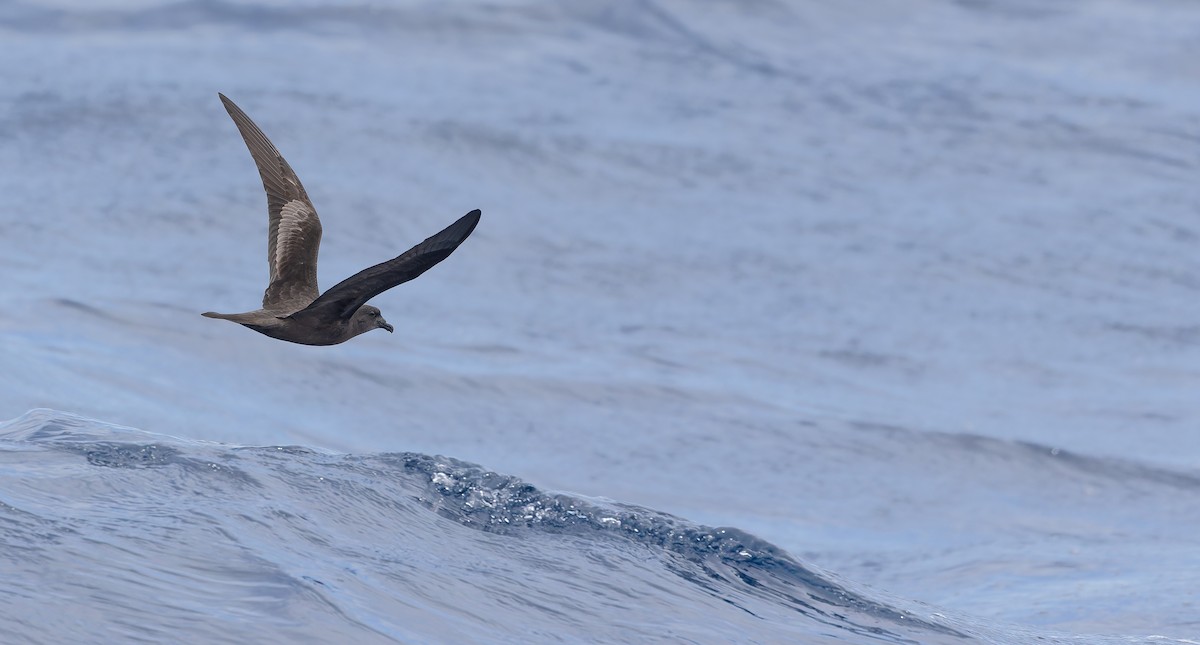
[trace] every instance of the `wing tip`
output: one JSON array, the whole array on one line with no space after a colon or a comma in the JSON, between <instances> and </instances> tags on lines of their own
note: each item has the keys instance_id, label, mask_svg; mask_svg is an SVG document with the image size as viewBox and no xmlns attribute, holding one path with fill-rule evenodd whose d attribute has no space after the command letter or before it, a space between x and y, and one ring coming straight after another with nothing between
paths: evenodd
<instances>
[{"instance_id":1,"label":"wing tip","mask_svg":"<svg viewBox=\"0 0 1200 645\"><path fill-rule=\"evenodd\" d=\"M464 229L459 237L459 243L464 240L473 232L480 220L482 214L480 209L474 209L462 217L456 224L464 225ZM451 228L460 228L455 225L451 225Z\"/></svg>"}]
</instances>

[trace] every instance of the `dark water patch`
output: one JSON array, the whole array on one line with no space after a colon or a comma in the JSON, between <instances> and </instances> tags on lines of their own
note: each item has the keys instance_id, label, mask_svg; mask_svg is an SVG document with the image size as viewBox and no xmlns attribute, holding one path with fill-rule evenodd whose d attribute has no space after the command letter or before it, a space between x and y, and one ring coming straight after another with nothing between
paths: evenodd
<instances>
[{"instance_id":1,"label":"dark water patch","mask_svg":"<svg viewBox=\"0 0 1200 645\"><path fill-rule=\"evenodd\" d=\"M1175 470L1161 466L1105 457L1092 456L1033 441L1000 439L965 433L950 433L927 431L919 432L898 426L867 422L851 422L853 427L863 430L887 434L910 446L926 442L938 443L937 449L932 451L938 454L960 454L964 463L968 457L988 457L998 462L1013 462L1025 464L1026 468L1017 468L1023 472L1044 472L1049 468L1065 469L1077 475L1106 481L1114 485L1126 487L1139 483L1166 486L1187 491L1200 490L1200 474Z\"/></svg>"},{"instance_id":2,"label":"dark water patch","mask_svg":"<svg viewBox=\"0 0 1200 645\"><path fill-rule=\"evenodd\" d=\"M82 417L47 409L35 409L18 418L0 425L0 441L28 444L83 456L90 465L106 468L129 469L159 468L173 466L204 478L213 473L240 485L261 486L250 474L226 462L237 458L232 451L223 448L210 459L198 458L186 453L186 442L165 437L160 441L116 441L114 437L144 439L156 436L138 430L92 421ZM181 446L167 445L174 441L180 441Z\"/></svg>"},{"instance_id":3,"label":"dark water patch","mask_svg":"<svg viewBox=\"0 0 1200 645\"><path fill-rule=\"evenodd\" d=\"M97 466L117 468L141 468L170 465L180 462L178 451L169 447L152 444L145 445L104 442L68 445L68 449L85 455L89 463Z\"/></svg>"},{"instance_id":4,"label":"dark water patch","mask_svg":"<svg viewBox=\"0 0 1200 645\"><path fill-rule=\"evenodd\" d=\"M667 42L688 51L692 58L704 61L717 61L746 73L771 78L782 78L798 82L808 81L807 77L795 69L779 66L746 44L719 40L692 26L685 14L674 12L652 0L639 0L632 3L621 4L599 3L576 3L568 9L577 20L637 42ZM767 3L748 3L739 7L743 12L770 16L775 20L795 18L788 11L780 11L780 5Z\"/></svg>"},{"instance_id":5,"label":"dark water patch","mask_svg":"<svg viewBox=\"0 0 1200 645\"><path fill-rule=\"evenodd\" d=\"M1063 15L1069 11L1063 7L1058 7L1039 2L1031 2L1019 0L954 0L954 3L966 9L979 12L1016 20L1044 20Z\"/></svg>"},{"instance_id":6,"label":"dark water patch","mask_svg":"<svg viewBox=\"0 0 1200 645\"><path fill-rule=\"evenodd\" d=\"M1180 348L1194 346L1200 343L1200 325L1150 325L1127 323L1111 323L1108 328L1118 332L1137 335L1157 342L1162 344Z\"/></svg>"},{"instance_id":7,"label":"dark water patch","mask_svg":"<svg viewBox=\"0 0 1200 645\"><path fill-rule=\"evenodd\" d=\"M100 308L79 301L67 298L57 298L50 301L51 304L57 306L69 309L75 312L113 321L120 320Z\"/></svg>"},{"instance_id":8,"label":"dark water patch","mask_svg":"<svg viewBox=\"0 0 1200 645\"><path fill-rule=\"evenodd\" d=\"M258 33L297 31L319 34L351 29L355 31L387 31L398 30L446 33L453 31L495 29L497 23L446 12L405 10L368 3L334 6L287 6L275 3L229 2L218 0L163 1L159 6L136 8L57 8L22 2L0 3L0 27L27 33L64 33L177 31L213 25L238 27Z\"/></svg>"},{"instance_id":9,"label":"dark water patch","mask_svg":"<svg viewBox=\"0 0 1200 645\"><path fill-rule=\"evenodd\" d=\"M1175 471L1169 469L1115 459L1093 457L1032 442L1018 441L1015 444L1036 458L1040 458L1081 473L1125 483L1149 483L1192 491L1200 490L1200 474Z\"/></svg>"}]
</instances>

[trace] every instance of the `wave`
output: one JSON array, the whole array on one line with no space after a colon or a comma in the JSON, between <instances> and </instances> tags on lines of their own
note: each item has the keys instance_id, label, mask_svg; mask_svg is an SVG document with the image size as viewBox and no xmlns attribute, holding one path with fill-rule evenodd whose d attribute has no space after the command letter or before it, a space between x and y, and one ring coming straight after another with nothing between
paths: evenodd
<instances>
[{"instance_id":1,"label":"wave","mask_svg":"<svg viewBox=\"0 0 1200 645\"><path fill-rule=\"evenodd\" d=\"M1128 489L1132 483L1164 488L1170 493L1193 493L1200 488L1200 475L1159 465L1111 457L1093 456L1035 441L999 439L976 434L915 430L894 425L870 422L851 422L849 426L875 437L882 436L889 438L889 446L915 446L912 451L939 455L940 458L969 464L973 472L978 473L980 468L1002 464L1004 477L1009 477L1014 470L1026 473L1042 473L1053 470L1065 471L1065 480L1077 483L1085 482L1098 486L1113 486Z\"/></svg>"},{"instance_id":2,"label":"wave","mask_svg":"<svg viewBox=\"0 0 1200 645\"><path fill-rule=\"evenodd\" d=\"M264 640L412 642L547 642L597 640L613 642L883 642L887 643L1020 642L1016 633L854 588L737 528L709 528L645 508L542 490L520 479L450 458L408 453L345 455L292 446L260 447L231 446L158 435L51 410L35 410L0 427L0 622L20 642L91 641L114 637L129 641L189 640L209 642Z\"/></svg>"}]
</instances>

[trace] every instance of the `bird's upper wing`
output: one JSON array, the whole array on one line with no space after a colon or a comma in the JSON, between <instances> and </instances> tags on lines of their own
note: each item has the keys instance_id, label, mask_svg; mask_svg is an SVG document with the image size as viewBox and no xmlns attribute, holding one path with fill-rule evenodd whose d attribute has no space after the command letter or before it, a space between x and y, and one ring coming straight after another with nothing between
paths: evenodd
<instances>
[{"instance_id":1,"label":"bird's upper wing","mask_svg":"<svg viewBox=\"0 0 1200 645\"><path fill-rule=\"evenodd\" d=\"M232 101L220 93L220 98L239 130L256 164L267 195L269 217L268 240L268 260L271 280L264 293L263 304L264 309L274 309L285 303L305 305L316 299L319 293L317 282L317 260L322 229L318 216L298 177L276 148L249 117Z\"/></svg>"},{"instance_id":2,"label":"bird's upper wing","mask_svg":"<svg viewBox=\"0 0 1200 645\"><path fill-rule=\"evenodd\" d=\"M450 255L472 233L480 218L482 211L475 209L449 226L397 257L364 270L330 288L305 309L292 316L301 318L314 317L325 320L348 319L364 304L373 297L389 289L417 277Z\"/></svg>"}]
</instances>

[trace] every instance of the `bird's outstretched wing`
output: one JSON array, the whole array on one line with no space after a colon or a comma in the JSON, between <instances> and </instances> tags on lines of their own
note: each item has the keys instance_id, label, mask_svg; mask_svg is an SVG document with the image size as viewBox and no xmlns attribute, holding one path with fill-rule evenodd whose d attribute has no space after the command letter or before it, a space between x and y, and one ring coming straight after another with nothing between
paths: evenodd
<instances>
[{"instance_id":1,"label":"bird's outstretched wing","mask_svg":"<svg viewBox=\"0 0 1200 645\"><path fill-rule=\"evenodd\" d=\"M322 229L317 213L296 174L272 143L243 111L222 93L218 95L241 134L256 164L267 195L269 217L268 240L268 257L270 281L263 298L263 309L277 309L286 304L303 306L315 300L319 293L317 282L317 260Z\"/></svg>"},{"instance_id":2,"label":"bird's outstretched wing","mask_svg":"<svg viewBox=\"0 0 1200 645\"><path fill-rule=\"evenodd\" d=\"M305 309L292 315L293 319L313 317L322 320L350 319L362 305L375 296L400 284L414 279L450 255L471 233L479 222L482 211L475 209L449 226L397 257L364 270L330 288Z\"/></svg>"}]
</instances>

